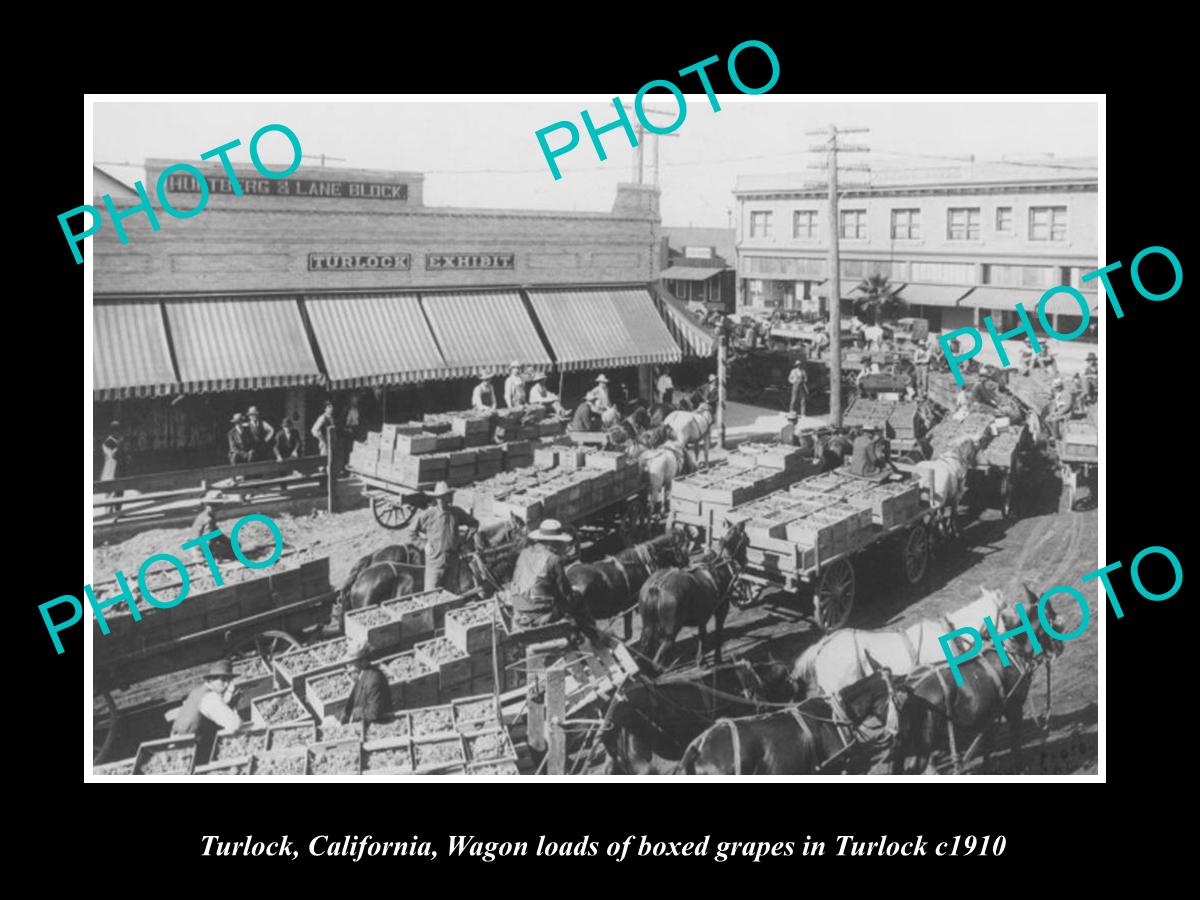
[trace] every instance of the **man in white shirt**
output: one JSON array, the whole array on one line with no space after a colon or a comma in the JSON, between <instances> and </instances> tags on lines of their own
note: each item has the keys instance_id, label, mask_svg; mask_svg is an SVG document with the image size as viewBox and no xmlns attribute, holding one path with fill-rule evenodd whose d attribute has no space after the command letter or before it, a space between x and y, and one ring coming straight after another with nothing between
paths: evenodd
<instances>
[{"instance_id":1,"label":"man in white shirt","mask_svg":"<svg viewBox=\"0 0 1200 900\"><path fill-rule=\"evenodd\" d=\"M879 324L872 324L863 328L863 336L868 343L870 349L875 350L881 349L884 335L884 330Z\"/></svg>"},{"instance_id":2,"label":"man in white shirt","mask_svg":"<svg viewBox=\"0 0 1200 900\"><path fill-rule=\"evenodd\" d=\"M534 404L552 404L562 413L563 409L556 394L547 389L545 383L547 377L545 373L537 373L533 379L534 383L529 394L529 403Z\"/></svg>"},{"instance_id":3,"label":"man in white shirt","mask_svg":"<svg viewBox=\"0 0 1200 900\"><path fill-rule=\"evenodd\" d=\"M658 403L663 403L666 392L674 388L673 382L670 374L664 371L658 377L656 385L656 398Z\"/></svg>"},{"instance_id":4,"label":"man in white shirt","mask_svg":"<svg viewBox=\"0 0 1200 900\"><path fill-rule=\"evenodd\" d=\"M192 690L179 708L168 712L168 718L173 712L172 735L194 734L197 739L197 762L205 762L218 728L230 731L239 729L243 724L240 716L232 706L236 692L234 686L235 674L231 662L226 658L208 667L204 675L204 682Z\"/></svg>"},{"instance_id":5,"label":"man in white shirt","mask_svg":"<svg viewBox=\"0 0 1200 900\"><path fill-rule=\"evenodd\" d=\"M504 399L507 407L514 408L524 405L525 401L525 394L524 379L520 371L521 367L520 362L514 361L510 364L510 373L505 382L504 391Z\"/></svg>"},{"instance_id":6,"label":"man in white shirt","mask_svg":"<svg viewBox=\"0 0 1200 900\"><path fill-rule=\"evenodd\" d=\"M494 391L487 373L482 371L478 374L479 382L472 393L472 408L478 412L494 412L497 406Z\"/></svg>"},{"instance_id":7,"label":"man in white shirt","mask_svg":"<svg viewBox=\"0 0 1200 900\"><path fill-rule=\"evenodd\" d=\"M598 413L602 413L612 405L609 394L607 377L602 373L597 376L595 387L587 394L588 398L594 401L596 405Z\"/></svg>"}]
</instances>

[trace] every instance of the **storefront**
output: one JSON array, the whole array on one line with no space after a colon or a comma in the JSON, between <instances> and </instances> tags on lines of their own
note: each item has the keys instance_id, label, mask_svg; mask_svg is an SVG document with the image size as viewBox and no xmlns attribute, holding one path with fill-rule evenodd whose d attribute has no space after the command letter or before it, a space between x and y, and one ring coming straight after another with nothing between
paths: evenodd
<instances>
[{"instance_id":1,"label":"storefront","mask_svg":"<svg viewBox=\"0 0 1200 900\"><path fill-rule=\"evenodd\" d=\"M253 403L273 426L290 415L306 435L327 396L333 396L340 415L354 399L366 424L405 420L429 411L465 407L480 370L501 377L515 360L529 373L553 371L552 388L563 386L567 402L577 399L599 370L642 391L651 366L676 363L697 349L679 336L692 323L651 289L657 277L658 190L649 186L621 185L609 213L570 213L424 207L423 176L411 173L318 168L293 175L295 189L238 195L218 192L215 169L208 205L196 218L175 219L156 209L162 228L153 232L144 211L124 219L129 244L120 245L112 228L101 229L94 239L94 401L97 433L114 417L125 425L137 471L221 462L230 418ZM167 198L176 208L191 209L199 199L194 179L171 176ZM148 160L146 185L175 161ZM137 199L113 197L119 209L131 207Z\"/></svg>"}]
</instances>

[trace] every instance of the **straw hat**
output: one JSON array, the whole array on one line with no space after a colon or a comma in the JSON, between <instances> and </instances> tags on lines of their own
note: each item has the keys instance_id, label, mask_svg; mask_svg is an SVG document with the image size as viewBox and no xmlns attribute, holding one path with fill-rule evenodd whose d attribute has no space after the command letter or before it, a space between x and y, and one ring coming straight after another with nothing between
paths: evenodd
<instances>
[{"instance_id":1,"label":"straw hat","mask_svg":"<svg viewBox=\"0 0 1200 900\"><path fill-rule=\"evenodd\" d=\"M596 383L601 384L605 384L610 383L606 376L602 373L595 379Z\"/></svg>"},{"instance_id":2,"label":"straw hat","mask_svg":"<svg viewBox=\"0 0 1200 900\"><path fill-rule=\"evenodd\" d=\"M533 375L531 380L534 382L542 381L546 380L547 376L545 372L538 372Z\"/></svg>"},{"instance_id":3,"label":"straw hat","mask_svg":"<svg viewBox=\"0 0 1200 900\"><path fill-rule=\"evenodd\" d=\"M446 481L438 481L431 492L426 493L428 497L435 499L445 496L449 496L454 494L454 490L450 487Z\"/></svg>"},{"instance_id":4,"label":"straw hat","mask_svg":"<svg viewBox=\"0 0 1200 900\"><path fill-rule=\"evenodd\" d=\"M565 532L561 523L554 519L547 519L542 521L539 528L529 533L527 537L531 540L553 542L570 543L573 539L571 535Z\"/></svg>"},{"instance_id":5,"label":"straw hat","mask_svg":"<svg viewBox=\"0 0 1200 900\"><path fill-rule=\"evenodd\" d=\"M204 672L204 679L223 678L232 680L236 677L233 668L231 661L227 659L223 659L213 664Z\"/></svg>"},{"instance_id":6,"label":"straw hat","mask_svg":"<svg viewBox=\"0 0 1200 900\"><path fill-rule=\"evenodd\" d=\"M239 412L232 415L231 422L235 424L239 424L245 422L246 420L245 416Z\"/></svg>"}]
</instances>

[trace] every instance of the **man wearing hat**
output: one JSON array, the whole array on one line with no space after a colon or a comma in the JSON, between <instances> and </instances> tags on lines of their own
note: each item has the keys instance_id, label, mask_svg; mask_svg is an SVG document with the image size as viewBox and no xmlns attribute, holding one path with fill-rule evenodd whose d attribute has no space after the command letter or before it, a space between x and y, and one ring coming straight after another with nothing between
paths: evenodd
<instances>
[{"instance_id":1,"label":"man wearing hat","mask_svg":"<svg viewBox=\"0 0 1200 900\"><path fill-rule=\"evenodd\" d=\"M699 393L701 402L710 404L715 411L717 404L719 391L718 376L714 373L708 375L706 380L699 390Z\"/></svg>"},{"instance_id":2,"label":"man wearing hat","mask_svg":"<svg viewBox=\"0 0 1200 900\"><path fill-rule=\"evenodd\" d=\"M598 402L589 394L577 407L571 421L566 428L570 432L594 432L599 430L599 413Z\"/></svg>"},{"instance_id":3,"label":"man wearing hat","mask_svg":"<svg viewBox=\"0 0 1200 900\"><path fill-rule=\"evenodd\" d=\"M514 361L510 363L510 373L505 382L504 389L504 398L507 408L516 408L525 404L525 394L524 379L521 373L521 365L518 361Z\"/></svg>"},{"instance_id":4,"label":"man wearing hat","mask_svg":"<svg viewBox=\"0 0 1200 900\"><path fill-rule=\"evenodd\" d=\"M359 720L369 723L375 723L389 719L391 712L390 689L386 676L382 670L371 663L370 643L362 642L349 648L350 666L357 677L342 713L341 722L345 724Z\"/></svg>"},{"instance_id":5,"label":"man wearing hat","mask_svg":"<svg viewBox=\"0 0 1200 900\"><path fill-rule=\"evenodd\" d=\"M789 407L789 412L797 412L797 403L799 403L799 416L803 418L806 414L806 405L808 393L806 368L802 360L798 359L794 362L788 377L788 382L791 387L791 395Z\"/></svg>"},{"instance_id":6,"label":"man wearing hat","mask_svg":"<svg viewBox=\"0 0 1200 900\"><path fill-rule=\"evenodd\" d=\"M270 447L276 430L263 420L257 407L252 405L247 412L247 428L251 436L252 444L252 462L269 459Z\"/></svg>"},{"instance_id":7,"label":"man wearing hat","mask_svg":"<svg viewBox=\"0 0 1200 900\"><path fill-rule=\"evenodd\" d=\"M546 384L547 377L546 373L542 372L533 376L533 385L529 393L529 404L552 404L560 414L565 412L557 395L547 389Z\"/></svg>"},{"instance_id":8,"label":"man wearing hat","mask_svg":"<svg viewBox=\"0 0 1200 900\"><path fill-rule=\"evenodd\" d=\"M514 626L519 629L537 627L567 618L572 612L574 594L565 574L562 555L573 540L558 520L547 519L542 521L540 527L527 535L530 544L519 554L511 581L509 600L513 608Z\"/></svg>"},{"instance_id":9,"label":"man wearing hat","mask_svg":"<svg viewBox=\"0 0 1200 900\"><path fill-rule=\"evenodd\" d=\"M1098 359L1095 352L1088 352L1084 378L1086 385L1087 398L1089 403L1096 403L1098 396Z\"/></svg>"},{"instance_id":10,"label":"man wearing hat","mask_svg":"<svg viewBox=\"0 0 1200 900\"><path fill-rule=\"evenodd\" d=\"M121 424L117 421L111 421L107 435L100 445L104 458L99 480L104 481L116 479L124 475L126 458L125 441ZM115 505L109 508L113 514L120 512L121 506ZM115 498L122 496L123 491L115 491L110 495Z\"/></svg>"},{"instance_id":11,"label":"man wearing hat","mask_svg":"<svg viewBox=\"0 0 1200 900\"><path fill-rule=\"evenodd\" d=\"M465 526L468 530L462 541L469 540L480 525L478 521L459 507L452 505L453 491L446 482L440 481L428 496L435 502L417 516L412 527L413 535L424 534L426 539L425 554L425 575L424 590L429 591L438 587L457 592L459 586L459 526Z\"/></svg>"},{"instance_id":12,"label":"man wearing hat","mask_svg":"<svg viewBox=\"0 0 1200 900\"><path fill-rule=\"evenodd\" d=\"M301 438L290 417L286 417L282 420L280 430L274 435L273 448L276 459L281 462L286 459L299 458L301 454Z\"/></svg>"},{"instance_id":13,"label":"man wearing hat","mask_svg":"<svg viewBox=\"0 0 1200 900\"><path fill-rule=\"evenodd\" d=\"M661 404L666 402L666 395L668 391L673 390L674 386L671 376L664 368L657 379L656 386L656 401Z\"/></svg>"},{"instance_id":14,"label":"man wearing hat","mask_svg":"<svg viewBox=\"0 0 1200 900\"><path fill-rule=\"evenodd\" d=\"M1062 439L1061 423L1073 417L1075 409L1074 395L1065 390L1065 386L1061 377L1055 377L1052 386L1052 392L1047 419L1047 424L1053 431L1058 439Z\"/></svg>"},{"instance_id":15,"label":"man wearing hat","mask_svg":"<svg viewBox=\"0 0 1200 900\"><path fill-rule=\"evenodd\" d=\"M242 725L242 719L233 707L236 693L234 686L235 675L232 664L228 659L223 659L208 667L203 676L203 683L192 689L180 707L167 713L167 718L173 718L171 735L195 735L197 739L196 763L207 762L215 735L218 728L230 731L238 730Z\"/></svg>"},{"instance_id":16,"label":"man wearing hat","mask_svg":"<svg viewBox=\"0 0 1200 900\"><path fill-rule=\"evenodd\" d=\"M867 425L853 441L850 474L860 477L880 480L896 469L889 459L889 446L882 434L882 428L877 425Z\"/></svg>"},{"instance_id":17,"label":"man wearing hat","mask_svg":"<svg viewBox=\"0 0 1200 900\"><path fill-rule=\"evenodd\" d=\"M478 374L478 383L472 392L472 408L477 412L494 412L497 407L496 397L488 373L481 370Z\"/></svg>"},{"instance_id":18,"label":"man wearing hat","mask_svg":"<svg viewBox=\"0 0 1200 900\"><path fill-rule=\"evenodd\" d=\"M602 373L597 376L595 387L590 391L588 396L595 400L595 408L597 413L602 413L611 406L611 400L608 385L609 381L605 375Z\"/></svg>"},{"instance_id":19,"label":"man wearing hat","mask_svg":"<svg viewBox=\"0 0 1200 900\"><path fill-rule=\"evenodd\" d=\"M230 465L255 461L253 437L246 422L246 417L239 413L235 413L231 420L232 426L227 435Z\"/></svg>"}]
</instances>

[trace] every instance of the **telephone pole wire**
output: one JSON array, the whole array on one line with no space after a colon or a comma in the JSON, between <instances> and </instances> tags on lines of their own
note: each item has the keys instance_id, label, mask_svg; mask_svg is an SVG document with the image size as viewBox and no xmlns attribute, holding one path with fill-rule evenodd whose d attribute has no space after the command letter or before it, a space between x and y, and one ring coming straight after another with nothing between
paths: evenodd
<instances>
[{"instance_id":1,"label":"telephone pole wire","mask_svg":"<svg viewBox=\"0 0 1200 900\"><path fill-rule=\"evenodd\" d=\"M827 128L805 133L810 134L828 134L828 140L822 145L810 147L810 151L827 153L825 166L828 170L828 190L830 243L828 256L830 295L829 304L830 368L830 418L834 427L842 427L842 371L840 311L841 296L840 263L840 226L838 204L838 170L837 153L842 152L866 152L869 148L859 145L839 145L838 138L840 134L868 132L866 128L839 128L831 123ZM844 168L865 169L864 165Z\"/></svg>"}]
</instances>

